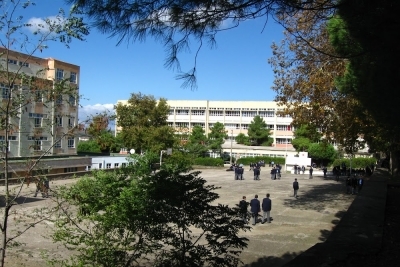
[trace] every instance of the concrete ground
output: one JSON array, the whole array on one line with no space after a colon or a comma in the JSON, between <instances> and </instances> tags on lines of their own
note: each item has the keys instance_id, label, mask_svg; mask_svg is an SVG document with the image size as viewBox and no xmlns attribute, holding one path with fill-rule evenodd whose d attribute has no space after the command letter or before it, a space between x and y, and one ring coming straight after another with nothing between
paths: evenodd
<instances>
[{"instance_id":1,"label":"concrete ground","mask_svg":"<svg viewBox=\"0 0 400 267\"><path fill-rule=\"evenodd\" d=\"M317 174L310 180L307 173L303 175L283 174L280 180L271 180L269 176L269 166L261 169L260 181L253 180L252 172L245 168L244 180L235 181L233 172L222 169L201 169L203 177L211 184L222 187L217 191L221 196L217 202L222 204L235 205L241 200L242 196L246 196L249 202L257 193L261 202L267 193L271 193L272 207L271 215L274 220L269 224L258 224L249 232L241 233L249 239L248 246L240 256L246 267L271 266L282 266L317 243L325 241L350 206L356 196L345 193L344 181L337 182L331 177L325 178ZM51 223L47 222L32 228L17 240L25 245L11 249L7 258L8 266L20 266L24 264L28 267L45 266L40 256L41 250L55 255L64 253L58 246L45 237L51 228ZM22 205L18 206L18 212L10 222L10 228L18 220L18 216L29 213L33 209L51 204L51 199L33 198L34 186L29 188L23 187L22 193L25 197ZM300 187L297 199L293 197L292 183L297 177ZM52 188L62 184L74 182L74 179L51 182ZM3 195L4 187L0 187L0 195Z\"/></svg>"}]
</instances>

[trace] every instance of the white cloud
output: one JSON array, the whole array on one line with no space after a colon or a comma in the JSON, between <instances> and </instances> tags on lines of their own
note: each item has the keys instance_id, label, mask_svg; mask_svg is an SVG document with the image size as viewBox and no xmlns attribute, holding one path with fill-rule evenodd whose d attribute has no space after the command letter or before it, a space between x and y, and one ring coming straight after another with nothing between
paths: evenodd
<instances>
[{"instance_id":1,"label":"white cloud","mask_svg":"<svg viewBox=\"0 0 400 267\"><path fill-rule=\"evenodd\" d=\"M62 24L64 21L63 17L57 16L50 16L45 19L41 18L33 17L28 20L27 24L29 24L28 29L32 32L37 32L48 33L50 30L50 25L53 26Z\"/></svg>"},{"instance_id":2,"label":"white cloud","mask_svg":"<svg viewBox=\"0 0 400 267\"><path fill-rule=\"evenodd\" d=\"M97 115L100 114L106 113L111 115L115 115L114 104L96 104L94 105L89 105L83 106L79 108L79 118L78 118L80 123L83 123L92 117Z\"/></svg>"}]
</instances>

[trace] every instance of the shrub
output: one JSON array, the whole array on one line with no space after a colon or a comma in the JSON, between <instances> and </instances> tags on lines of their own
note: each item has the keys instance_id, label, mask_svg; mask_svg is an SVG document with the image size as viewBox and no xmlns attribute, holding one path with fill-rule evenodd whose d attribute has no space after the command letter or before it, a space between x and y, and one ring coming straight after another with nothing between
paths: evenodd
<instances>
[{"instance_id":1,"label":"shrub","mask_svg":"<svg viewBox=\"0 0 400 267\"><path fill-rule=\"evenodd\" d=\"M258 161L264 160L264 161L267 167L269 163L269 162L273 161L275 165L276 164L281 164L281 165L285 164L285 158L279 157L273 157L261 156L257 156L255 157L249 157L241 158L236 161L237 164L249 165L251 163L260 162Z\"/></svg>"},{"instance_id":2,"label":"shrub","mask_svg":"<svg viewBox=\"0 0 400 267\"><path fill-rule=\"evenodd\" d=\"M220 167L224 166L224 160L220 158L198 158L194 159L194 165L209 166L216 166Z\"/></svg>"},{"instance_id":3,"label":"shrub","mask_svg":"<svg viewBox=\"0 0 400 267\"><path fill-rule=\"evenodd\" d=\"M376 158L363 158L359 157L361 158L352 158L351 163L351 167L352 169L365 168L368 166L374 165L376 162ZM342 166L340 165L344 162L346 166L346 168L350 168L350 159L346 158L342 158L344 159L336 159L333 164L333 166Z\"/></svg>"}]
</instances>

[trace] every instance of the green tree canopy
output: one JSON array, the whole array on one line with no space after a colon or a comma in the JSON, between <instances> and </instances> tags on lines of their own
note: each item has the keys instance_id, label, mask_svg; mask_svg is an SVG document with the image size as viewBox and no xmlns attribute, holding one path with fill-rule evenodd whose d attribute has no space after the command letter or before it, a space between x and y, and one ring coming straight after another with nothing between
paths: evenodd
<instances>
[{"instance_id":1,"label":"green tree canopy","mask_svg":"<svg viewBox=\"0 0 400 267\"><path fill-rule=\"evenodd\" d=\"M188 141L185 147L188 152L196 157L198 157L202 156L208 151L207 140L204 129L200 126L194 126L189 136Z\"/></svg>"},{"instance_id":2,"label":"green tree canopy","mask_svg":"<svg viewBox=\"0 0 400 267\"><path fill-rule=\"evenodd\" d=\"M208 135L208 140L209 148L213 151L217 151L221 154L222 146L224 142L228 137L227 132L223 124L219 122L216 122Z\"/></svg>"},{"instance_id":3,"label":"green tree canopy","mask_svg":"<svg viewBox=\"0 0 400 267\"><path fill-rule=\"evenodd\" d=\"M273 141L270 137L270 131L267 127L267 125L265 121L261 117L257 115L258 116L255 116L251 122L248 127L248 134L250 141L253 145L271 145Z\"/></svg>"},{"instance_id":4,"label":"green tree canopy","mask_svg":"<svg viewBox=\"0 0 400 267\"><path fill-rule=\"evenodd\" d=\"M247 245L247 239L239 236L240 231L245 231L249 229L240 217L239 209L215 203L219 197L215 190L219 188L212 185L207 185L205 180L200 177L200 172L189 172L186 160L180 156L173 158L183 163L168 161L157 174L151 175L148 166L152 160L147 153L145 157L134 157L133 165L111 172L94 172L92 177L86 177L69 187L64 187L58 195L64 211L68 213L69 223L62 215L57 222L53 239L76 251L70 262L75 266L130 266L134 263L143 266L223 266L230 267L237 266L241 262L239 256L241 252ZM78 213L67 207L71 205L78 206Z\"/></svg>"},{"instance_id":5,"label":"green tree canopy","mask_svg":"<svg viewBox=\"0 0 400 267\"><path fill-rule=\"evenodd\" d=\"M134 148L139 153L147 151L159 152L173 146L176 140L174 134L174 130L166 124L169 110L166 100L162 98L157 101L152 95L144 95L140 93L132 93L131 96L126 105L120 103L114 107L116 110L117 126L122 128L120 134L123 141L123 145L128 148Z\"/></svg>"},{"instance_id":6,"label":"green tree canopy","mask_svg":"<svg viewBox=\"0 0 400 267\"><path fill-rule=\"evenodd\" d=\"M311 143L308 149L309 157L313 159L314 160L318 161L325 165L330 162L331 162L335 159L336 153L336 152L333 146L324 142L320 142L322 143Z\"/></svg>"},{"instance_id":7,"label":"green tree canopy","mask_svg":"<svg viewBox=\"0 0 400 267\"><path fill-rule=\"evenodd\" d=\"M250 141L248 136L247 136L243 133L239 133L235 138L235 140L237 144L250 145Z\"/></svg>"}]
</instances>

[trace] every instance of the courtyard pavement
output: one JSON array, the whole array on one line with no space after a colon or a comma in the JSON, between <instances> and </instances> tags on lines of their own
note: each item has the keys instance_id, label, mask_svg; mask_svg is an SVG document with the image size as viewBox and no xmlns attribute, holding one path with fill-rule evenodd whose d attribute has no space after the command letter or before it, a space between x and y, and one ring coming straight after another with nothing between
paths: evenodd
<instances>
[{"instance_id":1,"label":"courtyard pavement","mask_svg":"<svg viewBox=\"0 0 400 267\"><path fill-rule=\"evenodd\" d=\"M313 179L309 179L308 173L303 175L283 174L280 180L271 180L269 176L269 167L262 168L259 182L253 179L253 172L246 167L243 180L234 181L234 172L224 170L227 168L205 169L196 169L202 172L200 176L207 180L208 184L222 187L216 191L221 197L215 202L232 206L238 204L242 196L246 196L248 202L258 193L260 203L267 193L271 194L272 206L271 214L273 221L269 224L257 224L249 232L240 233L249 239L248 246L240 256L246 267L271 266L283 266L300 254L316 244L325 241L354 200L355 195L346 194L344 181L337 182L330 175L326 178L318 174L314 175ZM29 255L39 261L39 247L53 253L60 253L55 245L49 240L41 239L33 234L40 229L31 229L29 233L24 236L21 241L27 243L22 252L31 251ZM31 185L28 189L24 186L22 193L26 199L25 203L19 207L28 210L41 205L47 205L49 199L33 198L35 186ZM293 197L292 183L296 177L300 187L297 199ZM50 186L54 187L58 185L74 182L74 179L52 181ZM26 266L40 266L39 262L38 265L29 264ZM0 187L2 195L5 187Z\"/></svg>"}]
</instances>

